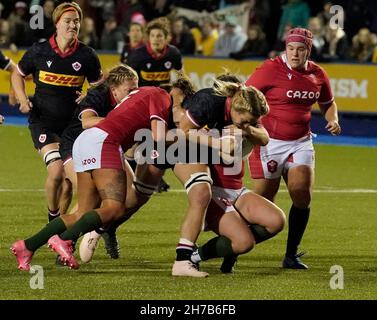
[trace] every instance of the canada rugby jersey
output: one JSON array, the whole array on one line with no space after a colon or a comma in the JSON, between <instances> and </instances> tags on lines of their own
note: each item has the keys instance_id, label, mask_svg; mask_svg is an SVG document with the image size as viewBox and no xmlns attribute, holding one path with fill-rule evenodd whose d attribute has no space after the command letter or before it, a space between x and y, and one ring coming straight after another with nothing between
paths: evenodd
<instances>
[{"instance_id":1,"label":"canada rugby jersey","mask_svg":"<svg viewBox=\"0 0 377 320\"><path fill-rule=\"evenodd\" d=\"M128 56L128 65L138 72L139 80L139 86L159 86L170 82L170 73L172 69L178 70L182 70L182 58L181 54L177 48L171 45L167 45L162 55L158 57L155 55L150 47L149 42L146 45L132 51Z\"/></svg>"},{"instance_id":2,"label":"canada rugby jersey","mask_svg":"<svg viewBox=\"0 0 377 320\"><path fill-rule=\"evenodd\" d=\"M2 52L0 50L0 69L7 70L9 67L11 63L11 60L5 56L4 56Z\"/></svg>"},{"instance_id":3,"label":"canada rugby jersey","mask_svg":"<svg viewBox=\"0 0 377 320\"><path fill-rule=\"evenodd\" d=\"M185 100L183 105L186 110L186 114L193 124L199 128L206 126L210 129L216 128L220 131L226 126L232 124L230 113L231 105L231 99L221 96L215 95L212 88L207 88L198 91L192 96Z\"/></svg>"},{"instance_id":4,"label":"canada rugby jersey","mask_svg":"<svg viewBox=\"0 0 377 320\"><path fill-rule=\"evenodd\" d=\"M45 41L41 43L34 43L32 47L26 52L18 64L17 68L21 75L24 76L31 74L36 85L32 112L37 112L47 120L66 120L71 118L74 110L77 105L75 102L77 95L76 91L81 91L85 78L92 84L96 83L101 77L101 69L99 60L94 50L80 42L76 41L70 50L66 52L61 52L55 40L55 36L52 36L49 41Z\"/></svg>"},{"instance_id":5,"label":"canada rugby jersey","mask_svg":"<svg viewBox=\"0 0 377 320\"><path fill-rule=\"evenodd\" d=\"M81 119L83 113L89 111L93 112L96 116L101 117L105 117L117 104L110 90L104 85L100 85L92 89L88 90L87 94L83 101L79 105L79 107L75 110L74 115L71 121L66 129L65 129L62 137L73 143L78 136L83 131Z\"/></svg>"},{"instance_id":6,"label":"canada rugby jersey","mask_svg":"<svg viewBox=\"0 0 377 320\"><path fill-rule=\"evenodd\" d=\"M271 138L283 140L295 140L307 135L310 131L310 124L312 105L317 102L324 114L334 101L328 77L323 69L312 61L308 61L305 69L300 71L291 69L287 62L285 54L272 60L265 61L249 78L246 82L246 85L251 85L263 92L269 105L270 109L269 113L260 120L268 132Z\"/></svg>"},{"instance_id":7,"label":"canada rugby jersey","mask_svg":"<svg viewBox=\"0 0 377 320\"><path fill-rule=\"evenodd\" d=\"M107 141L121 145L125 151L127 150L135 143L134 138L136 132L140 129L151 129L151 121L155 119L163 122L167 127L172 111L172 100L170 95L164 90L157 87L141 87L130 92L106 117L106 118L95 126L103 130L108 133Z\"/></svg>"}]
</instances>

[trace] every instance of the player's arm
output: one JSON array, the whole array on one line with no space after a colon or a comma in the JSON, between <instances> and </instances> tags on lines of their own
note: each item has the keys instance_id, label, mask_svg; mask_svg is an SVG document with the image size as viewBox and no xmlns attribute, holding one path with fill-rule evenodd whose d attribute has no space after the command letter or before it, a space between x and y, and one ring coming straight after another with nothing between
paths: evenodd
<instances>
[{"instance_id":1,"label":"player's arm","mask_svg":"<svg viewBox=\"0 0 377 320\"><path fill-rule=\"evenodd\" d=\"M333 135L339 135L341 132L341 127L339 124L337 106L334 100L332 103L325 113L324 116L328 124L324 127Z\"/></svg>"},{"instance_id":2,"label":"player's arm","mask_svg":"<svg viewBox=\"0 0 377 320\"><path fill-rule=\"evenodd\" d=\"M266 129L262 126L258 124L254 125L248 125L243 131L245 132L246 136L250 142L254 145L258 145L263 146L267 145L269 141L269 135Z\"/></svg>"},{"instance_id":3,"label":"player's arm","mask_svg":"<svg viewBox=\"0 0 377 320\"><path fill-rule=\"evenodd\" d=\"M105 118L103 117L99 117L97 113L93 110L89 109L85 110L80 114L83 129L87 129L93 127L97 124L102 120Z\"/></svg>"},{"instance_id":4,"label":"player's arm","mask_svg":"<svg viewBox=\"0 0 377 320\"><path fill-rule=\"evenodd\" d=\"M26 93L25 86L25 82L24 75L19 72L21 71L17 68L14 68L14 69L11 74L11 83L17 99L19 101L20 105L19 110L23 113L28 113L32 108L32 104L28 97Z\"/></svg>"}]
</instances>

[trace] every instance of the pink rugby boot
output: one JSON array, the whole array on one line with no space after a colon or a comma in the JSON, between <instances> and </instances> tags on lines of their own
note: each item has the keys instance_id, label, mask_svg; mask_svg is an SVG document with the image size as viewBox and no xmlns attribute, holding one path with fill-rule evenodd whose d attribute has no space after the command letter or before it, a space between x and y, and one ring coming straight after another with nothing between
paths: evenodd
<instances>
[{"instance_id":1,"label":"pink rugby boot","mask_svg":"<svg viewBox=\"0 0 377 320\"><path fill-rule=\"evenodd\" d=\"M57 235L53 235L48 241L48 246L59 255L60 255L60 260L71 269L78 269L79 265L75 259L73 255L73 242L70 240L63 240Z\"/></svg>"},{"instance_id":2,"label":"pink rugby boot","mask_svg":"<svg viewBox=\"0 0 377 320\"><path fill-rule=\"evenodd\" d=\"M12 253L16 256L16 259L18 263L18 269L26 271L29 271L31 266L30 265L32 258L34 252L31 251L27 249L24 240L19 240L12 244L12 245L10 249Z\"/></svg>"}]
</instances>

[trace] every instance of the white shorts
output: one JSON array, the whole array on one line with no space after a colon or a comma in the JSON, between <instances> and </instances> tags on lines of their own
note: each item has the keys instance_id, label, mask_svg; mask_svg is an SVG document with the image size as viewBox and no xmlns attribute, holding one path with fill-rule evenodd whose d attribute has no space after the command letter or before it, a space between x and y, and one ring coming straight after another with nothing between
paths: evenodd
<instances>
[{"instance_id":1,"label":"white shorts","mask_svg":"<svg viewBox=\"0 0 377 320\"><path fill-rule=\"evenodd\" d=\"M74 142L72 153L74 164L75 172L83 172L98 169L104 169L106 168L123 170L124 160L123 151L120 145L111 141L108 137L108 133L98 128L94 127L83 131Z\"/></svg>"},{"instance_id":2,"label":"white shorts","mask_svg":"<svg viewBox=\"0 0 377 320\"><path fill-rule=\"evenodd\" d=\"M289 141L270 139L269 143L265 146L255 146L248 159L250 172L253 179L271 179L278 178L287 172L289 168L301 165L305 165L314 168L315 160L315 154L311 135L308 135L297 140Z\"/></svg>"},{"instance_id":3,"label":"white shorts","mask_svg":"<svg viewBox=\"0 0 377 320\"><path fill-rule=\"evenodd\" d=\"M211 226L216 224L216 226L223 215L229 212L236 211L235 207L233 205L238 198L247 193L251 191L246 188L236 189L230 189L214 186L212 186L212 198L207 210L206 214L205 223L203 229L204 231L208 231L207 225Z\"/></svg>"}]
</instances>

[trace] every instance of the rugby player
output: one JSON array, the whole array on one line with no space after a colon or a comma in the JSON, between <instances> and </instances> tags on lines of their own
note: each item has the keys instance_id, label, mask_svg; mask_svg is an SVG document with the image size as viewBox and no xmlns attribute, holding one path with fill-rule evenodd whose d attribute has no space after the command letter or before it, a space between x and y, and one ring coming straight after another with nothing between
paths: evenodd
<instances>
[{"instance_id":1,"label":"rugby player","mask_svg":"<svg viewBox=\"0 0 377 320\"><path fill-rule=\"evenodd\" d=\"M342 132L339 124L337 108L327 74L322 68L309 59L312 46L313 36L309 30L302 28L294 28L288 32L286 39L286 50L282 55L272 60L267 60L246 80L246 85L252 85L264 93L271 109L269 114L262 118L261 122L270 135L270 141L267 146L255 147L249 157L249 163L251 175L254 180L254 191L273 202L279 189L281 177L285 180L292 203L289 215L289 229L285 256L282 264L283 268L298 269L305 269L309 267L300 260L302 254L297 252L309 219L310 207L314 178L314 151L310 126L311 112L313 104L317 102L323 115L327 122L326 129L333 135L338 135Z\"/></svg>"},{"instance_id":2,"label":"rugby player","mask_svg":"<svg viewBox=\"0 0 377 320\"><path fill-rule=\"evenodd\" d=\"M56 33L47 41L39 43L34 43L32 47L25 52L11 78L14 90L20 105L20 111L28 114L29 127L34 145L42 157L47 169L45 188L47 199L49 221L60 215L59 206L66 207L66 204L59 204L61 195L63 176L63 164L59 150L59 144L62 133L69 123L77 106L77 92L81 91L85 78L92 86L102 79L100 62L94 50L78 41L78 35L82 18L82 12L80 6L74 2L64 2L56 7L53 13L53 21L56 27ZM29 99L25 90L25 76L33 74L33 80L36 86L34 97ZM65 201L66 197L62 196Z\"/></svg>"}]
</instances>

